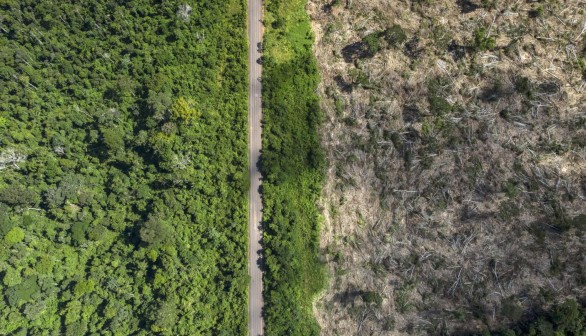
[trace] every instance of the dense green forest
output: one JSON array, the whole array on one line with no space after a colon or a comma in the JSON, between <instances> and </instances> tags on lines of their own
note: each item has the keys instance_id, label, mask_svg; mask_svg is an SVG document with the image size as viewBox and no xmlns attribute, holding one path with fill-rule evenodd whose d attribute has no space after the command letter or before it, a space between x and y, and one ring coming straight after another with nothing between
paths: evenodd
<instances>
[{"instance_id":1,"label":"dense green forest","mask_svg":"<svg viewBox=\"0 0 586 336\"><path fill-rule=\"evenodd\" d=\"M247 71L246 13L245 0L132 1L112 0L70 1L2 0L0 8L0 334L29 335L153 335L237 335L246 333L247 270L246 251L246 212L248 180L246 131Z\"/></svg>"},{"instance_id":2,"label":"dense green forest","mask_svg":"<svg viewBox=\"0 0 586 336\"><path fill-rule=\"evenodd\" d=\"M324 158L320 145L317 129L322 117L315 91L319 81L317 68L312 51L313 38L303 0L288 1L280 0L265 1L265 47L266 53L263 57L263 150L261 162L265 179L263 183L264 218L266 225L264 236L264 247L266 259L265 286L265 322L267 335L301 335L306 336L319 334L319 328L312 311L312 299L323 286L323 269L318 260L318 239L320 218L316 203L320 194L323 178Z\"/></svg>"}]
</instances>

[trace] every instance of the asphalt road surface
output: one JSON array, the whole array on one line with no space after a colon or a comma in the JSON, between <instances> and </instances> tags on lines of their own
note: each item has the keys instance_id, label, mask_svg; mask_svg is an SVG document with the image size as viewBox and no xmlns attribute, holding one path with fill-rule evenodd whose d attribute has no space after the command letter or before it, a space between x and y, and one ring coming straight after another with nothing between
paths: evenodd
<instances>
[{"instance_id":1,"label":"asphalt road surface","mask_svg":"<svg viewBox=\"0 0 586 336\"><path fill-rule=\"evenodd\" d=\"M257 46L262 40L262 0L248 0L248 23L249 45L249 106L248 111L249 133L249 165L250 179L249 202L249 254L248 258L250 282L249 289L249 336L263 335L263 325L262 310L264 302L262 293L263 287L262 282L261 259L261 235L262 205L259 188L261 175L258 167L261 147L261 119L262 115L261 104L261 84L259 80L261 76L261 65L256 62L261 56Z\"/></svg>"}]
</instances>

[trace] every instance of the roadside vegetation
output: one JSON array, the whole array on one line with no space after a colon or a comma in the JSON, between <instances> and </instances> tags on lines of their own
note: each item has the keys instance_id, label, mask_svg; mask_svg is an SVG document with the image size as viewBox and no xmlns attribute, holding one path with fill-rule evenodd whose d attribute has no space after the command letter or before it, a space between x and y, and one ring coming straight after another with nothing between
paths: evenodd
<instances>
[{"instance_id":1,"label":"roadside vegetation","mask_svg":"<svg viewBox=\"0 0 586 336\"><path fill-rule=\"evenodd\" d=\"M0 335L156 335L242 335L247 333L247 200L248 178L247 155L247 79L246 6L242 0L168 1L0 1Z\"/></svg>"},{"instance_id":2,"label":"roadside vegetation","mask_svg":"<svg viewBox=\"0 0 586 336\"><path fill-rule=\"evenodd\" d=\"M324 220L320 246L332 281L315 307L324 335L468 335L481 334L530 335L581 335L585 332L586 256L586 12L581 1L403 1L311 0L308 7L316 37L315 51L322 80L318 91L324 118L321 134L328 165L322 201Z\"/></svg>"},{"instance_id":3,"label":"roadside vegetation","mask_svg":"<svg viewBox=\"0 0 586 336\"><path fill-rule=\"evenodd\" d=\"M322 117L315 91L319 81L316 65L312 50L313 38L305 8L305 0L271 0L265 2L265 35L263 63L263 149L261 159L263 177L264 227L263 244L265 255L265 330L267 335L319 335L319 328L312 311L313 298L323 286L323 270L318 258L318 238L320 219L317 203L322 188L324 161L317 130Z\"/></svg>"}]
</instances>

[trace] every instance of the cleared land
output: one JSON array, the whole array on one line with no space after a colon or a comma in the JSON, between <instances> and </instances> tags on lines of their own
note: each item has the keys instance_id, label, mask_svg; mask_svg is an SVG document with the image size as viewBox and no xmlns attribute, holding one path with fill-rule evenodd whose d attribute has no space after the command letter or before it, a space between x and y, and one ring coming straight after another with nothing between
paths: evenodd
<instances>
[{"instance_id":1,"label":"cleared land","mask_svg":"<svg viewBox=\"0 0 586 336\"><path fill-rule=\"evenodd\" d=\"M316 36L315 50L322 78L320 93L325 119L321 132L329 166L323 198L324 225L320 244L331 275L329 287L315 307L324 334L464 334L515 328L525 332L539 315L554 328L562 328L547 311L567 299L584 300L586 279L584 234L585 222L586 170L585 25L584 2L445 1L313 1L308 6Z\"/></svg>"}]
</instances>

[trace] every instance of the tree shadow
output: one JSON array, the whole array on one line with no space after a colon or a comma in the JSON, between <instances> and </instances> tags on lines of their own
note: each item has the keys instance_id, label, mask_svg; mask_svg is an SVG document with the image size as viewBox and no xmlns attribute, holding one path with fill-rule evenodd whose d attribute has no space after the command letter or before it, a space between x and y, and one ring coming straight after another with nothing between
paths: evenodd
<instances>
[{"instance_id":1,"label":"tree shadow","mask_svg":"<svg viewBox=\"0 0 586 336\"><path fill-rule=\"evenodd\" d=\"M345 81L342 76L338 75L334 77L334 80L343 93L352 93L353 89L353 85L350 83Z\"/></svg>"},{"instance_id":2,"label":"tree shadow","mask_svg":"<svg viewBox=\"0 0 586 336\"><path fill-rule=\"evenodd\" d=\"M462 14L465 14L473 12L480 8L480 6L469 0L457 0L456 2L459 7Z\"/></svg>"},{"instance_id":3,"label":"tree shadow","mask_svg":"<svg viewBox=\"0 0 586 336\"><path fill-rule=\"evenodd\" d=\"M404 123L406 124L410 124L416 122L417 122L421 119L421 115L420 111L415 104L408 104L403 107L403 111L402 115Z\"/></svg>"},{"instance_id":4,"label":"tree shadow","mask_svg":"<svg viewBox=\"0 0 586 336\"><path fill-rule=\"evenodd\" d=\"M467 55L469 51L469 47L462 45L457 44L454 40L448 45L448 52L452 57L453 60L457 62L458 61L462 59Z\"/></svg>"},{"instance_id":5,"label":"tree shadow","mask_svg":"<svg viewBox=\"0 0 586 336\"><path fill-rule=\"evenodd\" d=\"M350 44L344 47L341 51L342 55L344 59L347 63L352 63L354 60L367 57L371 54L370 53L367 46L364 42L359 41Z\"/></svg>"}]
</instances>

